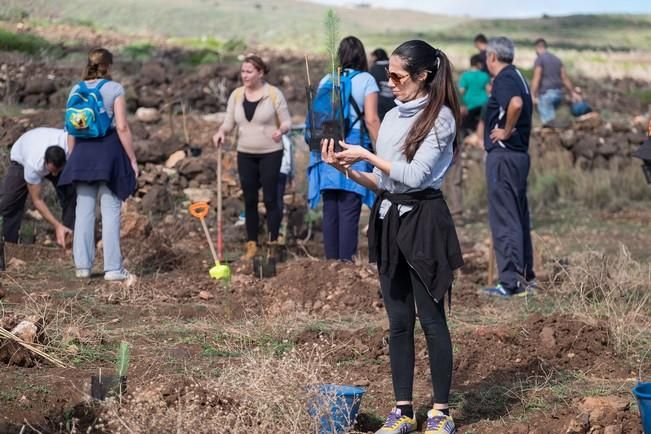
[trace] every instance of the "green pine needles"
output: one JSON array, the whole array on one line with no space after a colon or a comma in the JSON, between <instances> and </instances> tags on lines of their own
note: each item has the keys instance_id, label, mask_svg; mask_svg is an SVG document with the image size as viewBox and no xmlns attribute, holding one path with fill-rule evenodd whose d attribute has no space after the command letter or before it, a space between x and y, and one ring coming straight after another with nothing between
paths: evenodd
<instances>
[{"instance_id":1,"label":"green pine needles","mask_svg":"<svg viewBox=\"0 0 651 434\"><path fill-rule=\"evenodd\" d=\"M334 81L336 76L338 65L337 52L339 40L339 34L340 20L336 13L333 9L329 9L326 14L326 17L324 23L325 37L326 51L330 57L331 63L331 73Z\"/></svg>"}]
</instances>

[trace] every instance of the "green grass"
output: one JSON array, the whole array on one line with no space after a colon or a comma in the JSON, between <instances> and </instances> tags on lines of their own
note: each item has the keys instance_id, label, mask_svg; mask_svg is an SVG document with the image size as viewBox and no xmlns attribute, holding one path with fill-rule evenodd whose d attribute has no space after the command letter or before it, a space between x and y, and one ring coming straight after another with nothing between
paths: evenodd
<instances>
[{"instance_id":1,"label":"green grass","mask_svg":"<svg viewBox=\"0 0 651 434\"><path fill-rule=\"evenodd\" d=\"M631 95L639 99L642 103L647 105L651 105L651 89L643 89L645 90L640 89Z\"/></svg>"},{"instance_id":2,"label":"green grass","mask_svg":"<svg viewBox=\"0 0 651 434\"><path fill-rule=\"evenodd\" d=\"M77 344L78 352L73 356L72 356L70 361L76 366L80 366L91 363L100 362L113 362L115 359L115 352L113 351L113 347L107 344L91 345L83 344Z\"/></svg>"},{"instance_id":3,"label":"green grass","mask_svg":"<svg viewBox=\"0 0 651 434\"><path fill-rule=\"evenodd\" d=\"M9 402L18 400L22 396L28 394L38 394L42 395L51 393L50 389L45 386L25 383L26 384L22 384L16 385L12 388L7 390L0 390L0 402Z\"/></svg>"},{"instance_id":4,"label":"green grass","mask_svg":"<svg viewBox=\"0 0 651 434\"><path fill-rule=\"evenodd\" d=\"M149 60L153 55L155 51L155 47L151 43L147 42L136 42L138 43L133 43L122 48L122 55L128 59L143 62Z\"/></svg>"},{"instance_id":5,"label":"green grass","mask_svg":"<svg viewBox=\"0 0 651 434\"><path fill-rule=\"evenodd\" d=\"M38 36L32 34L11 32L0 28L0 51L16 51L32 55L56 51L56 47L52 45L46 40Z\"/></svg>"}]
</instances>

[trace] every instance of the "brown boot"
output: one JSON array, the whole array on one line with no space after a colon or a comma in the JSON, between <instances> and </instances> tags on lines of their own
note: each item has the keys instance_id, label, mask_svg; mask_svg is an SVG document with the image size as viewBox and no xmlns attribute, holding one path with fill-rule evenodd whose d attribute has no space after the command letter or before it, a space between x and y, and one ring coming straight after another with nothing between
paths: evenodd
<instances>
[{"instance_id":1,"label":"brown boot","mask_svg":"<svg viewBox=\"0 0 651 434\"><path fill-rule=\"evenodd\" d=\"M252 259L256 256L257 252L257 243L254 241L248 241L245 246L246 246L246 253L240 258L243 260L248 260Z\"/></svg>"}]
</instances>

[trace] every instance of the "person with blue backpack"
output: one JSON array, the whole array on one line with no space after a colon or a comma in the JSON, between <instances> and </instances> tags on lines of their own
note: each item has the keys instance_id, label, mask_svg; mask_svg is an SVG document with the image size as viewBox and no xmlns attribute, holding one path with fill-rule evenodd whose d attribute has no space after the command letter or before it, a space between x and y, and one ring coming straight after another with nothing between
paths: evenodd
<instances>
[{"instance_id":1,"label":"person with blue backpack","mask_svg":"<svg viewBox=\"0 0 651 434\"><path fill-rule=\"evenodd\" d=\"M357 251L359 231L359 222L362 203L371 207L375 198L371 190L351 180L344 174L323 162L319 152L312 152L308 169L308 200L311 208L317 208L321 196L323 200L323 221L322 226L326 258L351 262ZM338 48L337 56L342 72L340 79L341 102L345 127L344 133L346 142L360 145L370 150L377 136L380 125L380 120L377 112L379 88L374 78L368 71L368 63L364 46L358 38L350 36L342 40ZM338 78L328 74L320 82L316 97L310 110L317 111L322 106L329 107L330 101L329 92L322 91L332 89L334 83ZM359 162L353 168L359 171L370 172L373 168L366 162Z\"/></svg>"},{"instance_id":2,"label":"person with blue backpack","mask_svg":"<svg viewBox=\"0 0 651 434\"><path fill-rule=\"evenodd\" d=\"M72 88L68 99L65 116L65 125L70 137L70 155L59 182L59 186L73 184L76 188L77 194L76 217L73 241L73 253L77 278L90 278L95 256L95 239L94 235L96 202L99 195L102 223L102 235L104 255L104 279L110 281L133 280L133 276L124 268L120 245L120 219L122 202L135 192L137 184L138 167L127 117L125 93L123 86L111 79L112 54L102 47L90 50L81 81Z\"/></svg>"}]
</instances>

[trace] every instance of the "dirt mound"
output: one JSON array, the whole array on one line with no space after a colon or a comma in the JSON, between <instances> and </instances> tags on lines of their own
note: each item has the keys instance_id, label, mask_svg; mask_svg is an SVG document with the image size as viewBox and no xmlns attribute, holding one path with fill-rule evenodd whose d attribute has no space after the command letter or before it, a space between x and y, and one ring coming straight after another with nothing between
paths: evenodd
<instances>
[{"instance_id":1,"label":"dirt mound","mask_svg":"<svg viewBox=\"0 0 651 434\"><path fill-rule=\"evenodd\" d=\"M455 338L464 343L464 347L455 361L456 381L460 383L473 379L500 384L509 384L518 379L524 379L529 376L543 374L552 370L580 370L609 378L622 378L628 375L629 371L615 354L609 341L608 330L606 324L590 325L566 316L556 315L545 317L537 314L530 317L523 323L514 325L509 330L502 327L481 327ZM492 373L487 377L488 372Z\"/></svg>"},{"instance_id":2,"label":"dirt mound","mask_svg":"<svg viewBox=\"0 0 651 434\"><path fill-rule=\"evenodd\" d=\"M323 314L349 312L375 312L383 308L380 296L378 279L370 264L353 264L331 261L318 261L307 259L298 259L279 266L277 276L268 279L258 280L251 276L240 276L234 284L245 296L260 297L266 312L272 315L276 315L300 310L309 313L319 313Z\"/></svg>"}]
</instances>

